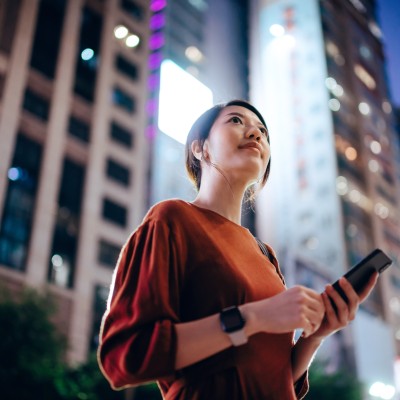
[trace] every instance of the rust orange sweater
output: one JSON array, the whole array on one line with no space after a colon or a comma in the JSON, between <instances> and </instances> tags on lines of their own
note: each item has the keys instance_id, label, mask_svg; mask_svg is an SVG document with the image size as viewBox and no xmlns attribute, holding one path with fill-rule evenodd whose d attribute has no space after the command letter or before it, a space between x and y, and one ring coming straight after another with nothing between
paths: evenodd
<instances>
[{"instance_id":1,"label":"rust orange sweater","mask_svg":"<svg viewBox=\"0 0 400 400\"><path fill-rule=\"evenodd\" d=\"M248 343L239 347L232 347L179 371L175 371L176 335L174 324L198 319L220 312L223 308L273 296L285 290L276 258L273 265L262 253L255 239L248 230L213 212L180 200L168 200L158 204L149 211L142 223L130 237L122 249L115 272L106 313L103 319L100 337L99 358L101 369L113 388L121 388L151 381L157 381L165 399L209 400L213 399L288 400L303 398L308 388L306 373L294 386L291 369L291 354L294 332L279 334L260 333L250 337Z\"/></svg>"}]
</instances>

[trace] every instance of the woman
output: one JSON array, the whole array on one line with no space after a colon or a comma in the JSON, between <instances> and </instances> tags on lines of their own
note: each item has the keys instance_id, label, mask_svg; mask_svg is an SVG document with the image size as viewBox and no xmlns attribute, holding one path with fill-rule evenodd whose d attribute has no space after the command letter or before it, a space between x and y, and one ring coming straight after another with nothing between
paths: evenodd
<instances>
[{"instance_id":1,"label":"woman","mask_svg":"<svg viewBox=\"0 0 400 400\"><path fill-rule=\"evenodd\" d=\"M325 337L346 326L355 316L359 303L365 299L374 286L377 276L373 277L359 298L345 278L339 282L349 300L346 304L330 284L322 294L302 286L286 289L273 249L268 247L270 258L266 257L249 231L241 226L241 207L246 191L258 183L261 187L266 183L270 169L269 133L262 115L248 102L232 101L224 105L217 105L203 114L192 127L186 143L186 167L198 190L197 198L192 203L170 199L154 206L122 249L100 335L99 361L102 371L115 389L156 380L165 399L272 399L285 400L303 398L308 389L307 369L315 352ZM294 329L303 329L302 337L294 344ZM336 313L331 302L337 307Z\"/></svg>"}]
</instances>

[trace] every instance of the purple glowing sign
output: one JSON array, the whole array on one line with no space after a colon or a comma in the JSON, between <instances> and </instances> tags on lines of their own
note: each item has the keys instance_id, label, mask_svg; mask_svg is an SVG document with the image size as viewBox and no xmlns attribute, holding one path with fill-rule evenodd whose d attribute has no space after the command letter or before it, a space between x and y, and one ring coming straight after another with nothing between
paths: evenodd
<instances>
[{"instance_id":1,"label":"purple glowing sign","mask_svg":"<svg viewBox=\"0 0 400 400\"><path fill-rule=\"evenodd\" d=\"M157 133L157 127L153 125L149 125L146 129L146 137L149 139L154 139L156 137Z\"/></svg>"},{"instance_id":2,"label":"purple glowing sign","mask_svg":"<svg viewBox=\"0 0 400 400\"><path fill-rule=\"evenodd\" d=\"M162 28L165 24L165 18L164 14L159 13L154 15L153 15L150 20L150 27L152 30L156 30Z\"/></svg>"},{"instance_id":3,"label":"purple glowing sign","mask_svg":"<svg viewBox=\"0 0 400 400\"><path fill-rule=\"evenodd\" d=\"M146 108L147 112L149 115L153 115L156 113L158 106L158 100L156 99L151 99L147 101Z\"/></svg>"},{"instance_id":4,"label":"purple glowing sign","mask_svg":"<svg viewBox=\"0 0 400 400\"><path fill-rule=\"evenodd\" d=\"M148 89L152 91L156 90L159 86L159 75L157 74L153 74L148 77Z\"/></svg>"},{"instance_id":5,"label":"purple glowing sign","mask_svg":"<svg viewBox=\"0 0 400 400\"><path fill-rule=\"evenodd\" d=\"M160 53L152 53L154 54L150 54L148 64L150 69L153 70L159 68L163 59L162 54Z\"/></svg>"},{"instance_id":6,"label":"purple glowing sign","mask_svg":"<svg viewBox=\"0 0 400 400\"><path fill-rule=\"evenodd\" d=\"M149 42L149 47L151 50L155 50L160 48L164 45L165 41L164 35L161 33L156 33L151 36Z\"/></svg>"},{"instance_id":7,"label":"purple glowing sign","mask_svg":"<svg viewBox=\"0 0 400 400\"><path fill-rule=\"evenodd\" d=\"M151 11L156 12L161 10L166 7L167 3L167 1L165 0L153 0L151 3L150 7Z\"/></svg>"}]
</instances>

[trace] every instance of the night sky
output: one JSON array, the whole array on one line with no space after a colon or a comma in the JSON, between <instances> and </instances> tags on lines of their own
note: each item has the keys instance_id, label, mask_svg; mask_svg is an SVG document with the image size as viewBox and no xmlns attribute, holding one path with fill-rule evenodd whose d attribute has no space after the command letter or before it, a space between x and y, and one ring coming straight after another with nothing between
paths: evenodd
<instances>
[{"instance_id":1,"label":"night sky","mask_svg":"<svg viewBox=\"0 0 400 400\"><path fill-rule=\"evenodd\" d=\"M398 107L400 107L400 27L400 0L377 0L378 14L378 21L382 29L384 37L383 39L385 56L386 56L386 72L388 77L388 81L391 94L391 101Z\"/></svg>"}]
</instances>

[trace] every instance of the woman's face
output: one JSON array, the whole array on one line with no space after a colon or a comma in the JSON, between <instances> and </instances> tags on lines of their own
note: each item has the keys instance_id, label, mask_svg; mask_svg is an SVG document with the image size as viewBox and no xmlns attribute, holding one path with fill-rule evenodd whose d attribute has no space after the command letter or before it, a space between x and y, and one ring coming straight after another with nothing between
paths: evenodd
<instances>
[{"instance_id":1,"label":"woman's face","mask_svg":"<svg viewBox=\"0 0 400 400\"><path fill-rule=\"evenodd\" d=\"M232 178L248 184L253 183L264 176L270 156L270 147L268 141L268 131L255 114L246 108L239 106L226 106L221 112L211 128L209 136L204 145L204 150L205 158L215 164Z\"/></svg>"}]
</instances>

